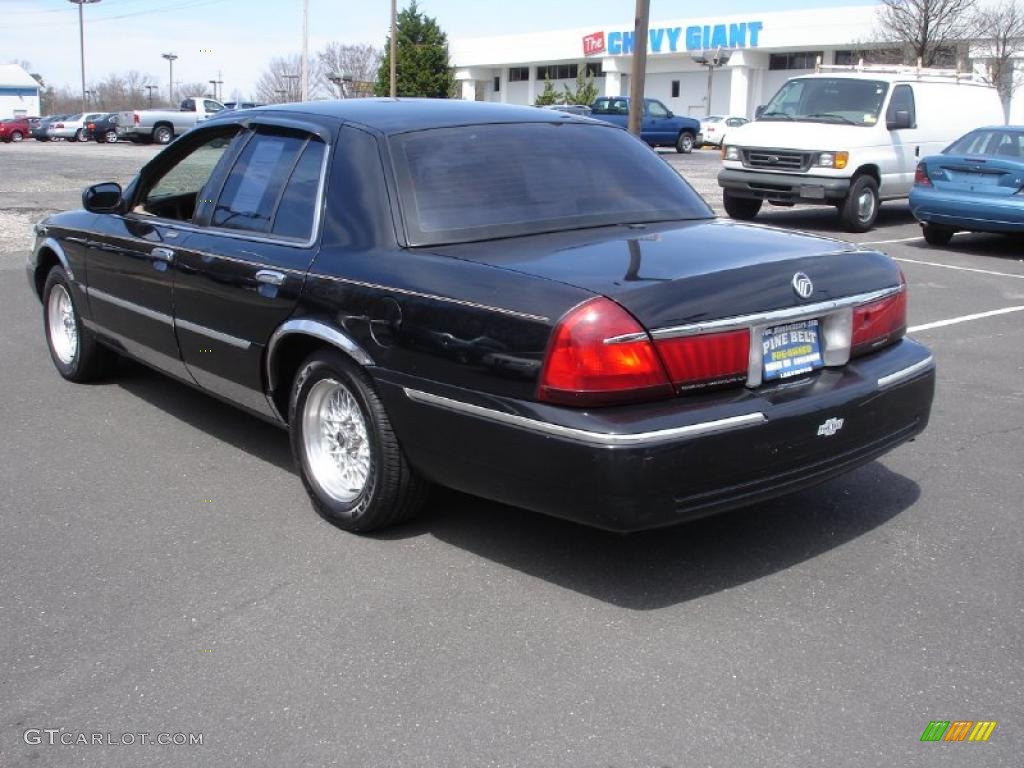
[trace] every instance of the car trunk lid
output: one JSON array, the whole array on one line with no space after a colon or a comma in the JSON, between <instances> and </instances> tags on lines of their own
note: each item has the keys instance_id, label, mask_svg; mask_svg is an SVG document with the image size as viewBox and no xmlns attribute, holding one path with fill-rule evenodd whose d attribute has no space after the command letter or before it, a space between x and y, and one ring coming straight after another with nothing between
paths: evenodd
<instances>
[{"instance_id":1,"label":"car trunk lid","mask_svg":"<svg viewBox=\"0 0 1024 768\"><path fill-rule=\"evenodd\" d=\"M1019 193L1024 187L1024 159L1017 159L1007 156L943 155L929 158L926 164L928 177L937 190L953 192L959 192L996 197L1005 197Z\"/></svg>"},{"instance_id":2,"label":"car trunk lid","mask_svg":"<svg viewBox=\"0 0 1024 768\"><path fill-rule=\"evenodd\" d=\"M726 318L797 308L899 285L899 272L893 261L881 253L861 250L841 241L724 220L703 220L679 223L612 227L430 248L434 252L562 282L611 298L631 313L648 330L701 323ZM798 295L793 283L798 272L810 279L810 292L805 296Z\"/></svg>"}]
</instances>

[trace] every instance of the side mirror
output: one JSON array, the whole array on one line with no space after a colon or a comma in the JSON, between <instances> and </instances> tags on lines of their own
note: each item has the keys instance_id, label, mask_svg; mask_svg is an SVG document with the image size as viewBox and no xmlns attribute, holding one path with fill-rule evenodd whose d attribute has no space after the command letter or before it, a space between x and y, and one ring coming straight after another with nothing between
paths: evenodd
<instances>
[{"instance_id":1,"label":"side mirror","mask_svg":"<svg viewBox=\"0 0 1024 768\"><path fill-rule=\"evenodd\" d=\"M674 113L670 110L668 110L667 113L666 117L668 118L672 118L675 117Z\"/></svg>"},{"instance_id":2,"label":"side mirror","mask_svg":"<svg viewBox=\"0 0 1024 768\"><path fill-rule=\"evenodd\" d=\"M887 121L887 129L891 131L895 130L908 129L913 127L909 110L896 110L892 118Z\"/></svg>"},{"instance_id":3,"label":"side mirror","mask_svg":"<svg viewBox=\"0 0 1024 768\"><path fill-rule=\"evenodd\" d=\"M108 182L87 187L82 194L82 203L85 210L95 213L107 213L116 212L120 209L122 200L122 189L118 183Z\"/></svg>"},{"instance_id":4,"label":"side mirror","mask_svg":"<svg viewBox=\"0 0 1024 768\"><path fill-rule=\"evenodd\" d=\"M755 110L755 119L759 119L765 111L765 105L758 105Z\"/></svg>"}]
</instances>

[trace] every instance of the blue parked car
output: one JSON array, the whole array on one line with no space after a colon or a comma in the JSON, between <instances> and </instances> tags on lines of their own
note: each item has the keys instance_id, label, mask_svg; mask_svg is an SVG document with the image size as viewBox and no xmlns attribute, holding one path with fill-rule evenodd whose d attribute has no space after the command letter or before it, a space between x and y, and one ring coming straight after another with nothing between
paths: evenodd
<instances>
[{"instance_id":1,"label":"blue parked car","mask_svg":"<svg viewBox=\"0 0 1024 768\"><path fill-rule=\"evenodd\" d=\"M689 153L703 141L698 120L676 115L657 99L645 98L640 138L652 147L664 146L673 147L680 153ZM591 117L626 128L628 123L629 101L628 97L600 97L591 106Z\"/></svg>"},{"instance_id":2,"label":"blue parked car","mask_svg":"<svg viewBox=\"0 0 1024 768\"><path fill-rule=\"evenodd\" d=\"M917 166L914 185L909 198L912 213L921 223L926 241L933 245L947 245L957 230L1013 234L1024 232L1024 126L996 126L976 129L957 140L938 155L924 157Z\"/></svg>"}]
</instances>

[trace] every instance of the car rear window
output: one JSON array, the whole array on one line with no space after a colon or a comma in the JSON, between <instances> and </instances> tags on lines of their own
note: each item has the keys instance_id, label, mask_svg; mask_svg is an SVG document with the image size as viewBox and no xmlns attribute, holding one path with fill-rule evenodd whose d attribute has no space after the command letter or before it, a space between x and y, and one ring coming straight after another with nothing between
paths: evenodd
<instances>
[{"instance_id":1,"label":"car rear window","mask_svg":"<svg viewBox=\"0 0 1024 768\"><path fill-rule=\"evenodd\" d=\"M944 154L969 155L986 155L1003 156L1015 158L1024 158L1024 131L1017 131L1001 129L979 129L966 134L944 150Z\"/></svg>"},{"instance_id":2,"label":"car rear window","mask_svg":"<svg viewBox=\"0 0 1024 768\"><path fill-rule=\"evenodd\" d=\"M486 125L436 129L391 136L404 218L410 245L464 242L618 224L706 218L713 217L709 207L672 168L638 140L617 127L563 122Z\"/></svg>"}]
</instances>

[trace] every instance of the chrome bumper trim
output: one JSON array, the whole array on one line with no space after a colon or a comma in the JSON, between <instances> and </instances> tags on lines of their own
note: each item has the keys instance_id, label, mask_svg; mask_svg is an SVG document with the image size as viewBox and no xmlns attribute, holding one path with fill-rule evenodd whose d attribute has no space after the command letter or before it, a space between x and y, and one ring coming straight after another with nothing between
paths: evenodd
<instances>
[{"instance_id":1,"label":"chrome bumper trim","mask_svg":"<svg viewBox=\"0 0 1024 768\"><path fill-rule=\"evenodd\" d=\"M894 373L882 377L877 380L877 384L879 388L883 388L887 387L911 377L934 365L934 360L931 355L925 359Z\"/></svg>"},{"instance_id":2,"label":"chrome bumper trim","mask_svg":"<svg viewBox=\"0 0 1024 768\"><path fill-rule=\"evenodd\" d=\"M648 445L751 426L767 421L766 414L759 412L667 429L637 433L619 434L603 433L563 426L500 411L409 388L403 388L407 397L414 401L528 430L552 437L559 437L583 443L604 447Z\"/></svg>"}]
</instances>

